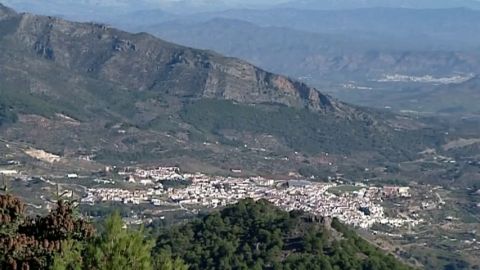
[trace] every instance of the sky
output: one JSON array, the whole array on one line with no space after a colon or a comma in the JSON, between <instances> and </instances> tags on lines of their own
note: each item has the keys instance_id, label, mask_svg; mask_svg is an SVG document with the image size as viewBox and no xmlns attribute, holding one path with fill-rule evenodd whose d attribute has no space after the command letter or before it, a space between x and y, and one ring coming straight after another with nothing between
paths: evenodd
<instances>
[{"instance_id":1,"label":"sky","mask_svg":"<svg viewBox=\"0 0 480 270\"><path fill-rule=\"evenodd\" d=\"M480 9L480 0L0 0L0 2L21 11L52 15L61 14L71 17L77 13L81 16L86 12L99 12L99 9L110 9L106 12L119 13L140 10L160 9L172 13L189 13L220 10L235 8L255 8L286 7L306 9L325 9L350 8L378 6L419 8L432 7L436 8L449 7L472 7L476 9Z\"/></svg>"},{"instance_id":2,"label":"sky","mask_svg":"<svg viewBox=\"0 0 480 270\"><path fill-rule=\"evenodd\" d=\"M18 11L49 15L60 16L81 21L91 19L92 14L101 14L101 16L107 15L105 12L111 15L126 13L139 10L147 10L160 9L170 13L190 13L210 11L216 11L235 8L265 8L274 6L289 1L287 0L0 0L0 2L17 10Z\"/></svg>"}]
</instances>

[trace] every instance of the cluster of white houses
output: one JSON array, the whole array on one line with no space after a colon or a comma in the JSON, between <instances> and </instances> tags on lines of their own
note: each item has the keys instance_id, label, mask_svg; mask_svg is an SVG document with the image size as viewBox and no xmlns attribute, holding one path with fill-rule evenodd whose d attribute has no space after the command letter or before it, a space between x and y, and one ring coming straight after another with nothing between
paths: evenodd
<instances>
[{"instance_id":1,"label":"cluster of white houses","mask_svg":"<svg viewBox=\"0 0 480 270\"><path fill-rule=\"evenodd\" d=\"M138 182L139 183L146 185L165 180L185 180L184 175L180 174L180 169L177 167L159 167L154 169L144 169L136 168L131 172L127 170L123 172L119 172L120 175L124 175L128 177L128 181L134 183Z\"/></svg>"},{"instance_id":2,"label":"cluster of white houses","mask_svg":"<svg viewBox=\"0 0 480 270\"><path fill-rule=\"evenodd\" d=\"M405 187L362 187L354 192L348 192L338 195L328 192L330 188L335 187L336 183L318 183L302 180L276 180L259 177L250 178L209 176L200 173L192 174L180 174L178 167L149 170L142 170L138 169L126 174L128 179L135 178L135 183L145 183L141 181L150 180L147 187L137 190L128 190L116 188L96 188L88 189L87 195L82 202L93 204L97 202L111 201L135 204L147 203L158 205L174 202L183 207L204 207L213 208L235 203L242 199L251 198L256 200L265 199L286 210L301 210L321 216L336 217L346 223L366 229L376 223L386 224L391 226L416 225L419 221L407 217L397 218L387 217L384 212L384 208L378 203L384 198L394 196L409 197L409 189ZM191 184L185 187L163 189L160 181L173 179L182 180L190 180Z\"/></svg>"},{"instance_id":3,"label":"cluster of white houses","mask_svg":"<svg viewBox=\"0 0 480 270\"><path fill-rule=\"evenodd\" d=\"M301 180L286 180L282 181L258 178L249 179L239 178L224 178L220 177L212 178L207 177L195 179L192 184L186 188L167 191L169 199L184 205L200 205L208 207L217 207L235 203L239 200L247 198L257 199L265 199L286 210L302 210L319 216L336 217L346 223L363 228L367 228L377 223L398 227L405 224L412 225L417 225L419 221L409 218L392 218L385 215L383 207L378 203L385 196L392 196L409 197L408 188L396 187L379 188L373 187L367 187L351 193L345 193L337 196L327 190L337 185L333 183L317 183Z\"/></svg>"}]
</instances>

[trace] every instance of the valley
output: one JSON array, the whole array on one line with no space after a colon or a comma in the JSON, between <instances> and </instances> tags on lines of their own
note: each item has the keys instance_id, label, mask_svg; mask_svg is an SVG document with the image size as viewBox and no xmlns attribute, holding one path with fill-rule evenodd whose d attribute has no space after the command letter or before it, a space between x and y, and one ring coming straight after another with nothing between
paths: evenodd
<instances>
[{"instance_id":1,"label":"valley","mask_svg":"<svg viewBox=\"0 0 480 270\"><path fill-rule=\"evenodd\" d=\"M435 269L449 265L472 267L476 264L479 203L478 187L474 182L468 187L462 187L461 179L452 182L448 179L455 174L465 174L469 171L477 175L462 176L463 180L476 178L480 172L479 161L461 161L434 155L421 161L400 163L384 168L356 168L357 178L348 178L343 172L341 163L330 162L327 177L306 177L294 172L282 175L257 175L236 167L220 174L204 173L206 167L186 172L177 167L158 167L153 165L105 166L88 158L70 160L66 158L53 161L44 158L45 154L30 161L31 156L6 161L2 166L3 180L9 192L18 196L27 202L27 211L34 213L44 213L53 207L59 195L79 202L80 211L91 218L98 219L113 209L120 209L125 221L132 226L157 222L166 225L192 219L199 213L205 213L234 203L245 198L266 199L286 210L296 209L338 218L356 228L362 235L383 249L390 251L413 265L422 266L428 269ZM182 163L181 159L173 159L180 168L192 168L192 164ZM274 161L277 165L286 164L285 158ZM440 176L445 179L445 185L439 185ZM428 172L420 168L428 168Z\"/></svg>"},{"instance_id":2,"label":"valley","mask_svg":"<svg viewBox=\"0 0 480 270\"><path fill-rule=\"evenodd\" d=\"M82 215L97 221L117 208L128 225L152 224L174 226L251 198L269 202L283 210L299 210L315 216L333 217L349 225L370 242L414 267L429 269L479 269L479 260L480 163L479 56L473 48L475 37L453 49L451 44L433 51L429 46L439 40L433 34L418 44L376 44L371 32L345 39L350 33L332 34L337 26L332 23L330 33L318 33L305 28L318 11L288 30L264 20L265 11L234 10L218 13L201 13L191 17L195 22L183 21L184 17L136 27L151 33L129 33L101 23L77 23L55 17L18 13L0 4L0 174L3 190L22 199L29 214L47 213L64 197L76 202ZM464 14L475 25L478 21L474 10L456 11L454 21ZM298 18L300 11L283 10L288 18ZM194 49L157 38L151 34L200 49ZM452 23L449 34L454 33L461 23ZM437 20L447 13L437 10L433 16ZM233 19L245 13L250 22ZM391 42L402 39L404 33L396 33ZM401 17L406 11L387 10ZM371 17L362 27L371 27ZM326 16L323 23L335 22ZM228 56L204 49L213 49Z\"/></svg>"}]
</instances>

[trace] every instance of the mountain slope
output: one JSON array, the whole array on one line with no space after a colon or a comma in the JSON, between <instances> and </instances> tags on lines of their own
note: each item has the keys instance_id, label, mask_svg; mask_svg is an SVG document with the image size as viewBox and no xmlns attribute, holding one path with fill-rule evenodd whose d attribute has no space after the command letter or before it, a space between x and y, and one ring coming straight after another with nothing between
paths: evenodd
<instances>
[{"instance_id":1,"label":"mountain slope","mask_svg":"<svg viewBox=\"0 0 480 270\"><path fill-rule=\"evenodd\" d=\"M229 59L213 53L185 48L162 41L146 34L133 35L113 29L103 25L70 23L56 18L34 16L26 14L2 21L3 29L9 29L14 33L5 33L2 37L1 46L12 53L21 53L28 57L43 57L43 64L64 68L90 78L116 84L125 89L135 89L140 92L151 91L166 93L171 93L176 96L207 97L211 98L219 97L246 103L272 102L297 107L307 107L316 111L335 110L336 103L314 89L286 78L263 71L247 63L237 60ZM22 65L17 59L4 59L9 65ZM4 53L1 57L10 57Z\"/></svg>"},{"instance_id":2,"label":"mountain slope","mask_svg":"<svg viewBox=\"0 0 480 270\"><path fill-rule=\"evenodd\" d=\"M284 212L265 201L245 200L214 213L208 215L199 220L193 221L185 225L167 229L158 237L157 248L161 252L169 253L186 261L191 269L344 269L412 269L400 262L393 256L384 252L372 245L335 219L311 216L298 212Z\"/></svg>"},{"instance_id":3,"label":"mountain slope","mask_svg":"<svg viewBox=\"0 0 480 270\"><path fill-rule=\"evenodd\" d=\"M301 78L317 85L339 81L342 82L354 80L365 81L378 79L387 74L443 74L480 72L480 56L472 52L462 52L422 49L410 45L408 40L403 38L369 37L362 38L357 35L325 34L306 32L279 27L260 27L251 23L230 19L218 18L201 23L190 23L179 21L174 21L146 28L144 29L158 36L185 45L215 50L225 54L246 59L265 68L284 74Z\"/></svg>"},{"instance_id":4,"label":"mountain slope","mask_svg":"<svg viewBox=\"0 0 480 270\"><path fill-rule=\"evenodd\" d=\"M13 13L9 10L2 12L0 43L0 92L3 123L1 136L8 141L17 141L64 156L75 157L89 155L102 162L180 162L224 170L240 166L256 172L297 170L302 161L293 153L300 152L315 156L327 151L339 155L361 155L367 159L408 158L436 141L437 137L418 128L424 124L371 110L354 107L335 100L311 87L283 76L272 74L238 59L224 57L215 53L183 47L157 39L147 34L129 34L104 25L73 23L56 18Z\"/></svg>"},{"instance_id":5,"label":"mountain slope","mask_svg":"<svg viewBox=\"0 0 480 270\"><path fill-rule=\"evenodd\" d=\"M3 19L16 14L15 11L1 4L0 5L0 18Z\"/></svg>"},{"instance_id":6,"label":"mountain slope","mask_svg":"<svg viewBox=\"0 0 480 270\"><path fill-rule=\"evenodd\" d=\"M413 110L419 110L419 108L415 108L414 104L422 104L422 108L420 110L428 111L438 113L456 113L467 114L471 113L476 114L480 114L480 108L477 103L480 98L480 77L476 76L460 84L455 84L443 85L432 87L432 89L420 91L417 93L411 93L409 97L404 99L412 101L409 107ZM404 108L408 106L408 104L404 104Z\"/></svg>"},{"instance_id":7,"label":"mountain slope","mask_svg":"<svg viewBox=\"0 0 480 270\"><path fill-rule=\"evenodd\" d=\"M373 107L382 107L387 106L396 111L404 111L415 112L420 114L435 115L441 114L444 116L477 117L480 112L477 100L480 98L480 83L478 75L470 78L465 78L461 81L453 83L418 82L406 81L371 83L375 90L369 89L342 89L335 94L341 99Z\"/></svg>"},{"instance_id":8,"label":"mountain slope","mask_svg":"<svg viewBox=\"0 0 480 270\"><path fill-rule=\"evenodd\" d=\"M438 9L380 8L355 9L343 10L305 10L293 8L281 8L277 9L258 10L248 9L236 9L220 12L202 13L178 19L184 21L203 22L215 18L226 18L247 21L262 26L271 26L282 27L309 32L351 35L355 37L370 36L383 36L385 41L391 38L416 38L419 45L429 45L434 48L478 48L478 40L474 34L480 25L479 11L462 8ZM440 46L435 41L445 43Z\"/></svg>"}]
</instances>

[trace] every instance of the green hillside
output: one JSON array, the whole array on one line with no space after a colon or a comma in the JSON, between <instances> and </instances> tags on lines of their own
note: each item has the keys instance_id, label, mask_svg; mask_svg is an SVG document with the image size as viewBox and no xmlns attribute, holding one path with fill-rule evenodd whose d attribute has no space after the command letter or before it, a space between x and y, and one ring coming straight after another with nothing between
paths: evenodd
<instances>
[{"instance_id":1,"label":"green hillside","mask_svg":"<svg viewBox=\"0 0 480 270\"><path fill-rule=\"evenodd\" d=\"M96 233L91 223L75 215L73 204L66 202L59 202L56 209L47 215L32 219L24 215L25 205L16 198L8 195L0 195L0 268L5 269L52 269L56 270L81 269L169 270L202 269L327 269L394 270L411 269L394 257L371 245L337 220L310 216L299 212L285 212L264 201L255 202L251 200L246 200L183 225L179 225L168 228L153 228L159 231L155 246L151 240L153 236L142 229L123 229L123 224L119 215L115 214L105 220Z\"/></svg>"},{"instance_id":2,"label":"green hillside","mask_svg":"<svg viewBox=\"0 0 480 270\"><path fill-rule=\"evenodd\" d=\"M409 131L395 132L393 128L380 124L382 115L369 114L358 112L357 118L364 117L363 121L338 117L325 117L314 112L269 104L251 106L233 103L229 101L213 100L202 100L186 104L181 113L183 120L204 132L219 134L224 130L234 130L238 132L251 132L257 134L270 134L281 139L290 147L296 151L317 154L323 151L338 154L351 154L361 151L369 151L375 149L384 156L388 156L391 160L396 159L406 159L410 158L414 149L420 150L424 147L435 144L434 136L428 136L428 132Z\"/></svg>"},{"instance_id":3,"label":"green hillside","mask_svg":"<svg viewBox=\"0 0 480 270\"><path fill-rule=\"evenodd\" d=\"M373 246L335 219L331 222L327 219L313 217L297 212L289 213L282 211L265 201L254 202L250 200L246 200L217 212L207 215L200 220L166 230L158 237L156 248L159 252L173 255L181 258L193 269L335 269L411 269L391 256Z\"/></svg>"}]
</instances>

